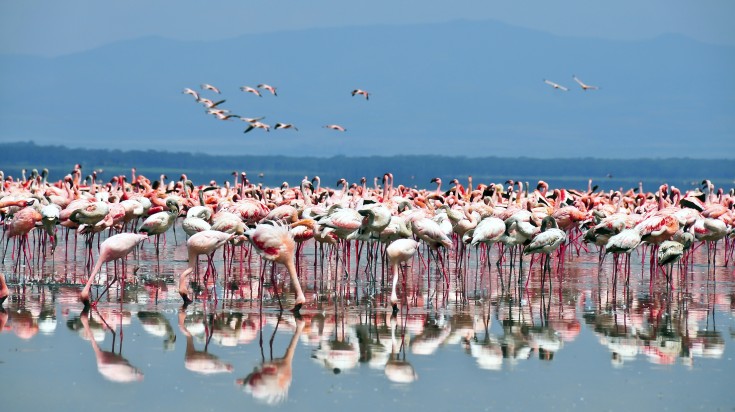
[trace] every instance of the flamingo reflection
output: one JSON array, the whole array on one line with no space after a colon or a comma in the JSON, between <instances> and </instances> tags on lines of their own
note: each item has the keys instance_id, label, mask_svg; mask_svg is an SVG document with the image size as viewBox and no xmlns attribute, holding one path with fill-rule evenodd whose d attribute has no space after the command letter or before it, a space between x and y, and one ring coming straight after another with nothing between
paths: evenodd
<instances>
[{"instance_id":1,"label":"flamingo reflection","mask_svg":"<svg viewBox=\"0 0 735 412\"><path fill-rule=\"evenodd\" d=\"M297 344L306 322L300 317L296 317L296 329L286 350L285 354L282 358L272 359L269 361L265 361L244 378L236 380L237 384L242 386L246 392L251 394L256 399L272 405L284 401L287 397L289 388L292 381L292 362ZM276 328L271 339L271 346L277 330Z\"/></svg>"},{"instance_id":2,"label":"flamingo reflection","mask_svg":"<svg viewBox=\"0 0 735 412\"><path fill-rule=\"evenodd\" d=\"M405 330L404 328L401 334L400 345L395 335L396 323L396 317L392 316L390 320L391 334L391 341L392 347L391 354L385 367L385 374L387 378L393 382L400 383L410 383L419 378L413 367L406 359L404 336Z\"/></svg>"},{"instance_id":3,"label":"flamingo reflection","mask_svg":"<svg viewBox=\"0 0 735 412\"><path fill-rule=\"evenodd\" d=\"M165 338L163 344L165 350L173 350L176 339L176 335L167 318L161 312L145 311L138 312L138 317L144 330L150 334L158 337Z\"/></svg>"},{"instance_id":4,"label":"flamingo reflection","mask_svg":"<svg viewBox=\"0 0 735 412\"><path fill-rule=\"evenodd\" d=\"M114 352L115 337L113 332L113 351L105 351L100 348L97 342L98 339L103 340L104 336L103 328L102 324L96 323L96 331L101 333L96 333L91 330L89 320L89 310L85 309L80 314L79 318L82 324L84 333L83 338L90 341L96 357L98 372L106 379L114 382L125 383L142 381L144 376L142 372L133 366L120 354Z\"/></svg>"},{"instance_id":5,"label":"flamingo reflection","mask_svg":"<svg viewBox=\"0 0 735 412\"><path fill-rule=\"evenodd\" d=\"M185 367L191 371L202 374L213 374L227 372L232 372L233 368L231 364L226 363L222 361L215 355L208 353L208 345L212 336L211 333L204 333L207 335L205 347L203 351L196 350L194 343L194 336L185 324L186 316L185 310L180 310L178 316L178 324L179 328L184 334L186 338ZM211 328L204 327L205 332L211 330Z\"/></svg>"}]
</instances>

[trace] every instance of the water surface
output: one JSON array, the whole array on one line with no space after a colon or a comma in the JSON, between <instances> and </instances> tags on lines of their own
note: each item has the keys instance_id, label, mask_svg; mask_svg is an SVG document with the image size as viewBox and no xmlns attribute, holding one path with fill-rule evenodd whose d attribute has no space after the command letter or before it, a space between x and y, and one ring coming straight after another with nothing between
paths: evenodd
<instances>
[{"instance_id":1,"label":"water surface","mask_svg":"<svg viewBox=\"0 0 735 412\"><path fill-rule=\"evenodd\" d=\"M425 250L406 267L405 302L394 318L386 301L386 269L379 259L367 259L367 246L351 252L349 264L333 253L317 251L309 241L300 253L299 268L308 301L300 319L280 308L276 295L286 310L294 304L286 272L238 248L230 255L216 254L217 282L201 288L201 297L184 309L174 281L186 266L185 239L179 230L178 237L170 232L159 257L150 241L123 265L107 264L95 293L100 293L115 271L126 276L124 290L116 283L88 313L77 298L89 269L81 239L76 251L62 244L53 256L37 251L33 260L16 267L9 252L2 268L12 289L0 335L0 380L3 410L75 411L93 408L109 411L152 410L284 410L296 407L306 411L345 408L360 411L399 407L432 410L732 410L735 404L731 389L735 376L733 360L734 304L733 266L723 267L721 251L716 266L707 264L706 246L696 251L694 265L674 268L672 286L668 286L661 271L651 284L648 263L641 267L642 256L633 253L630 283L615 272L610 258L599 268L595 250L568 253L564 267L543 282L539 264L526 258L521 274L506 261L497 270L497 249L492 249L488 266L484 252L472 250L466 260L457 261L455 251L446 256L450 276L448 289L435 261ZM202 260L198 285L202 283L207 261Z\"/></svg>"}]
</instances>

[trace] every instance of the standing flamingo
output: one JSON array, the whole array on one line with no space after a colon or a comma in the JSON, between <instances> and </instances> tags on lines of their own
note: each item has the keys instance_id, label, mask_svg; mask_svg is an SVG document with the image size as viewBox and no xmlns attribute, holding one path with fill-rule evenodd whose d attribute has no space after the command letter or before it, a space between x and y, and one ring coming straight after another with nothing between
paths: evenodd
<instances>
[{"instance_id":1,"label":"standing flamingo","mask_svg":"<svg viewBox=\"0 0 735 412\"><path fill-rule=\"evenodd\" d=\"M156 235L156 254L159 254L160 235L164 233L173 226L177 217L179 212L179 207L178 203L175 199L170 197L166 201L166 205L169 211L162 211L149 216L141 225L136 232L142 232L148 235Z\"/></svg>"},{"instance_id":2,"label":"standing flamingo","mask_svg":"<svg viewBox=\"0 0 735 412\"><path fill-rule=\"evenodd\" d=\"M118 259L122 259L135 249L143 240L147 239L147 234L127 233L119 233L108 238L100 245L100 253L97 261L91 273L87 282L80 295L80 297L85 307L91 306L89 296L92 283L101 268L102 264Z\"/></svg>"},{"instance_id":3,"label":"standing flamingo","mask_svg":"<svg viewBox=\"0 0 735 412\"><path fill-rule=\"evenodd\" d=\"M550 272L550 254L560 247L560 245L565 242L567 238L565 232L557 227L556 220L551 216L546 216L542 221L541 232L533 238L531 242L523 252L525 255L535 253L543 253L545 256L544 272Z\"/></svg>"},{"instance_id":4,"label":"standing flamingo","mask_svg":"<svg viewBox=\"0 0 735 412\"><path fill-rule=\"evenodd\" d=\"M256 250L261 256L267 260L279 263L285 266L289 273L292 285L296 293L295 305L291 311L297 314L306 300L298 279L294 260L295 248L295 242L287 226L263 224L258 224L254 229L250 229L245 233Z\"/></svg>"},{"instance_id":5,"label":"standing flamingo","mask_svg":"<svg viewBox=\"0 0 735 412\"><path fill-rule=\"evenodd\" d=\"M214 252L228 241L233 239L236 235L215 230L205 230L194 234L187 240L188 262L188 266L186 270L181 273L179 280L179 293L184 302L184 307L194 301L188 297L188 276L196 269L199 255L207 255L209 264L212 265L212 256Z\"/></svg>"},{"instance_id":6,"label":"standing flamingo","mask_svg":"<svg viewBox=\"0 0 735 412\"><path fill-rule=\"evenodd\" d=\"M390 299L393 309L393 315L396 315L398 311L398 299L396 289L399 269L399 265L411 259L418 249L419 243L412 239L397 239L389 245L386 249L393 276L392 283L392 290Z\"/></svg>"},{"instance_id":7,"label":"standing flamingo","mask_svg":"<svg viewBox=\"0 0 735 412\"><path fill-rule=\"evenodd\" d=\"M7 286L4 274L0 272L0 311L2 311L3 310L2 305L9 295L9 289Z\"/></svg>"}]
</instances>

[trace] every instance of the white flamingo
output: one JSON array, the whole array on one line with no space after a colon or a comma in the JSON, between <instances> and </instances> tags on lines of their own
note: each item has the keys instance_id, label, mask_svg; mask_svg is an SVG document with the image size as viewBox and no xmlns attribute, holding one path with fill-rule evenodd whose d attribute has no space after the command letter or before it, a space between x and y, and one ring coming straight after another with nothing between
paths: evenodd
<instances>
[{"instance_id":1,"label":"white flamingo","mask_svg":"<svg viewBox=\"0 0 735 412\"><path fill-rule=\"evenodd\" d=\"M280 129L292 129L296 131L298 131L298 127L297 129L293 124L286 123L282 123L278 122L280 123L276 123L274 127L275 130Z\"/></svg>"},{"instance_id":2,"label":"white flamingo","mask_svg":"<svg viewBox=\"0 0 735 412\"><path fill-rule=\"evenodd\" d=\"M335 124L329 124L324 126L326 128L343 132L347 130L343 127L339 125Z\"/></svg>"},{"instance_id":3,"label":"white flamingo","mask_svg":"<svg viewBox=\"0 0 735 412\"><path fill-rule=\"evenodd\" d=\"M556 89L564 91L568 91L568 88L556 83L546 79L543 79L544 82L549 85Z\"/></svg>"},{"instance_id":4,"label":"white flamingo","mask_svg":"<svg viewBox=\"0 0 735 412\"><path fill-rule=\"evenodd\" d=\"M583 90L595 90L599 89L599 87L586 84L579 79L579 78L574 75L573 76L574 81L578 83Z\"/></svg>"}]
</instances>

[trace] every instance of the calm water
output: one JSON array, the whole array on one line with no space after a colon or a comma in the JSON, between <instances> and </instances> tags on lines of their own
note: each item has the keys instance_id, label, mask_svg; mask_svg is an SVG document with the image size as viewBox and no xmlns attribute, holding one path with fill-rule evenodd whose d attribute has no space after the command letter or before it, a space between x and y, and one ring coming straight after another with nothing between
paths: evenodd
<instances>
[{"instance_id":1,"label":"calm water","mask_svg":"<svg viewBox=\"0 0 735 412\"><path fill-rule=\"evenodd\" d=\"M185 238L179 230L178 239L170 232L159 258L149 241L117 271L127 276L125 287L114 286L87 315L77 297L87 272L82 240L75 251L62 242L53 257L37 252L33 262L15 269L9 252L2 267L12 290L0 337L0 382L3 411L28 410L78 411L99 408L106 411L163 410L332 410L339 408L361 411L392 407L432 410L731 410L735 409L733 348L735 296L732 264L724 268L721 244L716 268L708 265L705 246L699 249L689 269L674 268L674 285L668 289L661 271L651 287L648 264L641 268L641 256L634 253L629 287L620 276L615 283L611 257L598 269L596 251L568 254L563 271L542 283L539 263L534 261L527 290L524 286L529 270L529 258L524 261L522 277L505 262L497 272L497 248L490 253L491 269L475 250L459 264L453 251L446 259L451 277L448 290L434 260L425 251L407 267L406 302L394 319L385 300L383 265L362 249L359 264L354 247L348 264L325 251L323 264L320 252L307 242L302 252L299 266L308 301L300 319L280 310L271 278L273 272L285 309L293 305L284 268L262 265L259 258L237 248L226 266L221 252L214 258L219 280L202 288L203 297L183 310L174 281L186 266ZM101 276L98 294L117 268L110 263ZM257 297L261 269L265 272L262 308ZM199 262L203 276L207 261Z\"/></svg>"}]
</instances>

